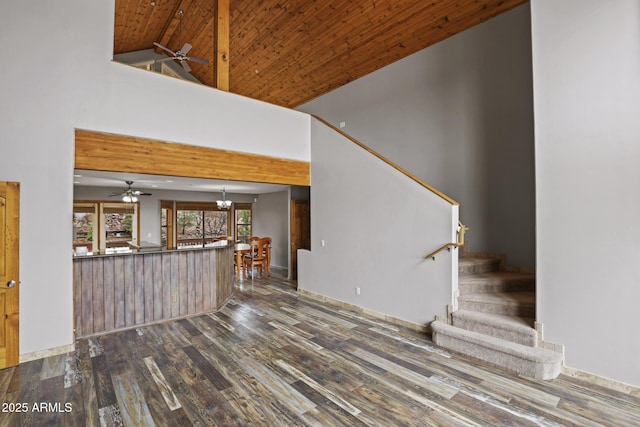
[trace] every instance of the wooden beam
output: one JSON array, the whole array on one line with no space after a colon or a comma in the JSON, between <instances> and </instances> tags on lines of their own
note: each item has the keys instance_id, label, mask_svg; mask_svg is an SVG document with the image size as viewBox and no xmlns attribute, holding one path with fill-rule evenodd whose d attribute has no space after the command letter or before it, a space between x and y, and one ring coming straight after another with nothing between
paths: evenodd
<instances>
[{"instance_id":1,"label":"wooden beam","mask_svg":"<svg viewBox=\"0 0 640 427\"><path fill-rule=\"evenodd\" d=\"M217 4L215 9L214 30L214 58L215 64L214 69L215 87L221 90L229 91L229 23L230 19L229 8L229 0L217 0Z\"/></svg>"},{"instance_id":2,"label":"wooden beam","mask_svg":"<svg viewBox=\"0 0 640 427\"><path fill-rule=\"evenodd\" d=\"M303 161L278 158L261 155L182 144L135 137L111 134L77 129L75 133L75 168L80 169L162 175L210 179L218 179L306 186L310 185L310 163Z\"/></svg>"}]
</instances>

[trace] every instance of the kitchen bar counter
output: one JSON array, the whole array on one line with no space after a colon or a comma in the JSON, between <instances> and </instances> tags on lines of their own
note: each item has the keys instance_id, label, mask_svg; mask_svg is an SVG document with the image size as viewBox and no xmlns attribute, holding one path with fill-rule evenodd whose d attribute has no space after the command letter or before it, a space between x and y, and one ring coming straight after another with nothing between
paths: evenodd
<instances>
[{"instance_id":1,"label":"kitchen bar counter","mask_svg":"<svg viewBox=\"0 0 640 427\"><path fill-rule=\"evenodd\" d=\"M212 246L171 250L133 250L127 253L97 254L82 256L75 256L73 260L74 303L76 338L84 337L143 325L176 318L218 310L233 296L234 254L234 245L220 242Z\"/></svg>"}]
</instances>

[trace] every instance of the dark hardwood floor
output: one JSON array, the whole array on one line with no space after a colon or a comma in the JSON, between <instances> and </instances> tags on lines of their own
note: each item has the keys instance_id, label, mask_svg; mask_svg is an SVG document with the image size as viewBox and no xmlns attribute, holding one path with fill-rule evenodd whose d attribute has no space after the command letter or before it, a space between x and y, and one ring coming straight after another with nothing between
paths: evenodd
<instances>
[{"instance_id":1,"label":"dark hardwood floor","mask_svg":"<svg viewBox=\"0 0 640 427\"><path fill-rule=\"evenodd\" d=\"M96 426L103 425L148 426L217 425L232 426L532 426L640 426L640 397L619 392L563 375L552 381L533 380L439 349L424 335L353 312L333 307L297 294L293 283L273 275L267 279L240 282L235 298L219 312L77 341L76 352L34 361L0 371L1 426Z\"/></svg>"}]
</instances>

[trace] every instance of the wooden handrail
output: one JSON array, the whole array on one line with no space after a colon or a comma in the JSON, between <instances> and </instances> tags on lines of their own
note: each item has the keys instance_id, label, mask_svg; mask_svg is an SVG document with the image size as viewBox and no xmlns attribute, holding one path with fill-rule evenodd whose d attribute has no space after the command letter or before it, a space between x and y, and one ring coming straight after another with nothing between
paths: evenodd
<instances>
[{"instance_id":1,"label":"wooden handrail","mask_svg":"<svg viewBox=\"0 0 640 427\"><path fill-rule=\"evenodd\" d=\"M459 203L407 171L359 141L334 126L325 120L315 115L310 115L320 122L331 128L346 138L395 169L419 184L428 190L446 201L452 205L457 206L459 205Z\"/></svg>"},{"instance_id":2,"label":"wooden handrail","mask_svg":"<svg viewBox=\"0 0 640 427\"><path fill-rule=\"evenodd\" d=\"M469 228L465 226L458 220L458 241L456 242L446 243L436 250L429 254L424 258L428 259L431 258L435 260L435 255L442 251L451 247L460 247L464 246L464 237L465 233Z\"/></svg>"}]
</instances>

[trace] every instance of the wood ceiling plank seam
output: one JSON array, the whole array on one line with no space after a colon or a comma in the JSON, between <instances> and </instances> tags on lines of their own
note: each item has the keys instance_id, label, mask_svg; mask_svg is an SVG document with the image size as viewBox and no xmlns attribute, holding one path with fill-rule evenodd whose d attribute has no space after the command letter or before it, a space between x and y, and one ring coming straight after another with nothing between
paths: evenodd
<instances>
[{"instance_id":1,"label":"wood ceiling plank seam","mask_svg":"<svg viewBox=\"0 0 640 427\"><path fill-rule=\"evenodd\" d=\"M321 37L321 34L307 32L307 36L303 44L311 43L309 39L313 39L322 41L327 37ZM332 12L335 20L345 20L344 16L340 14L338 10L337 14L333 9ZM325 22L325 27L319 28L318 32L326 32L326 25L331 25L326 23L326 19L323 19L322 22ZM344 31L351 32L355 31L353 25L349 25ZM292 29L287 27L281 32L288 35L284 38L287 38L289 33ZM300 38L298 34L297 37L291 39L299 40ZM328 45L333 43L332 40ZM363 25L368 25L367 23Z\"/></svg>"},{"instance_id":2,"label":"wood ceiling plank seam","mask_svg":"<svg viewBox=\"0 0 640 427\"><path fill-rule=\"evenodd\" d=\"M129 4L136 0L119 0L119 3L116 4L116 19L119 15L123 19L126 24L121 26L118 28L119 40L119 48L117 51L114 47L114 53L120 53L127 52L128 46L129 25L128 25L131 7ZM117 7L120 3L121 7ZM117 31L114 29L114 33ZM114 38L115 40L115 33Z\"/></svg>"},{"instance_id":3,"label":"wood ceiling plank seam","mask_svg":"<svg viewBox=\"0 0 640 427\"><path fill-rule=\"evenodd\" d=\"M135 51L144 49L152 46L152 42L149 42L150 36L147 31L149 23L150 16L152 12L153 6L151 6L149 2L145 2L144 0L140 0L136 9L137 25L137 30L142 36L143 41L135 43L131 43L130 50Z\"/></svg>"},{"instance_id":4,"label":"wood ceiling plank seam","mask_svg":"<svg viewBox=\"0 0 640 427\"><path fill-rule=\"evenodd\" d=\"M214 31L214 23L215 17L213 14L207 23L202 24L201 29L198 33L192 35L190 42L193 46L193 51L189 53L193 55L193 56L210 60L213 59L213 53L207 51L208 48L213 47L215 38Z\"/></svg>"},{"instance_id":5,"label":"wood ceiling plank seam","mask_svg":"<svg viewBox=\"0 0 640 427\"><path fill-rule=\"evenodd\" d=\"M216 2L211 1L206 3L210 7L201 7L202 3L200 2L194 2L188 10L184 12L184 15L182 21L182 29L184 42L190 42L195 48L195 44L191 41L196 39L196 34L206 29L206 22L210 22L213 18L213 10L211 6Z\"/></svg>"},{"instance_id":6,"label":"wood ceiling plank seam","mask_svg":"<svg viewBox=\"0 0 640 427\"><path fill-rule=\"evenodd\" d=\"M260 47L265 48L269 48L262 40L262 35L274 34L273 28L277 28L278 30L290 35L289 27L289 23L291 19L291 15L286 7L275 7L268 9L270 13L255 14L260 17L270 16L269 20L260 19L256 22L252 20L249 30L243 37L244 40L251 40L244 49L242 46L233 46L233 53L238 57L243 57L247 51L254 52L258 52ZM233 21L230 25L230 40L235 39L238 32Z\"/></svg>"},{"instance_id":7,"label":"wood ceiling plank seam","mask_svg":"<svg viewBox=\"0 0 640 427\"><path fill-rule=\"evenodd\" d=\"M376 39L380 32L376 30L370 30L374 27L369 21L360 26L356 32L350 32L358 35L352 37L347 31L338 37L345 39L343 43L336 46L340 47L332 49L333 55L326 57L326 61L318 65L323 66L328 63L331 62L336 55L347 52L352 51L354 47L358 47L367 44ZM415 12L412 10L403 9L401 15L396 15L392 23L386 19L383 20L389 24L385 24L385 29L397 27L397 22L401 22L406 17L414 16ZM317 55L310 54L306 59L309 61L308 64L321 62L313 58ZM352 42L353 38L361 39L357 42ZM361 27L364 31L360 30Z\"/></svg>"},{"instance_id":8,"label":"wood ceiling plank seam","mask_svg":"<svg viewBox=\"0 0 640 427\"><path fill-rule=\"evenodd\" d=\"M143 35L140 42L131 48L132 51L134 51L152 48L155 40L155 28L156 26L154 17L155 11L155 7L147 3L145 3L150 10L146 16L146 18L143 23L141 33Z\"/></svg>"},{"instance_id":9,"label":"wood ceiling plank seam","mask_svg":"<svg viewBox=\"0 0 640 427\"><path fill-rule=\"evenodd\" d=\"M124 44L125 48L125 52L137 50L138 38L142 33L140 30L141 20L144 20L144 13L140 13L140 1L130 1L129 3L130 9L128 9L127 14L129 16L133 16L133 19L129 18L130 25L127 26L127 30L125 33L125 39Z\"/></svg>"},{"instance_id":10,"label":"wood ceiling plank seam","mask_svg":"<svg viewBox=\"0 0 640 427\"><path fill-rule=\"evenodd\" d=\"M262 28L274 19L277 19L278 16L286 16L286 10L281 8L275 9L271 7L266 7L257 11L253 10L249 13L241 16L239 21L233 21L232 23L234 28L233 32L237 35L238 39L247 40L254 40L256 35L260 34ZM264 16L269 16L271 17L269 21L265 21Z\"/></svg>"},{"instance_id":11,"label":"wood ceiling plank seam","mask_svg":"<svg viewBox=\"0 0 640 427\"><path fill-rule=\"evenodd\" d=\"M114 21L114 55L121 53L118 49L120 49L123 45L123 34L127 27L126 14L121 4L126 0L116 0L115 6Z\"/></svg>"},{"instance_id":12,"label":"wood ceiling plank seam","mask_svg":"<svg viewBox=\"0 0 640 427\"><path fill-rule=\"evenodd\" d=\"M259 35L266 34L283 34L278 40L279 44L284 40L292 39L291 35L296 34L295 39L299 39L301 29L305 27L305 17L318 11L317 2L303 2L304 8L299 7L289 10L286 15L280 15L269 21L265 21L259 26L254 24L250 30L254 32L248 37L245 33L241 39L246 40L251 40L251 42L242 45L235 42L241 38L237 37L238 31L237 27L233 26L236 23L232 23L233 28L232 33L233 49L241 58L243 50L253 50L256 44L262 46L266 45L260 39ZM274 28L278 30L275 33ZM269 44L265 47L269 48Z\"/></svg>"},{"instance_id":13,"label":"wood ceiling plank seam","mask_svg":"<svg viewBox=\"0 0 640 427\"><path fill-rule=\"evenodd\" d=\"M418 51L458 33L463 30L476 25L490 18L485 14L479 15L477 10L464 9L466 10L457 9L445 18L441 18L438 22L430 22L426 21L418 22L409 21L405 24L413 29L412 41L406 39L406 33L392 32L387 32L386 38L379 39L387 45L386 50L401 44L410 50ZM505 5L505 1L495 1L493 2L484 2L483 9L489 10L494 10L492 6L488 6L489 3L498 3L493 6L499 6ZM429 37L425 37L429 44L425 44L422 37L415 32L422 32L429 33ZM452 29L444 34L440 34L446 25ZM491 16L503 12L499 11ZM521 2L523 0L515 0Z\"/></svg>"},{"instance_id":14,"label":"wood ceiling plank seam","mask_svg":"<svg viewBox=\"0 0 640 427\"><path fill-rule=\"evenodd\" d=\"M424 43L410 43L407 40L407 32L402 31L391 31L391 29L380 33L387 36L372 35L366 41L357 46L349 52L352 55L359 50L363 50L361 58L370 58L377 57L385 53L389 53L392 48L396 48L403 46L400 56L406 56L424 48ZM397 23L394 27L406 27L412 29L412 35L415 40L415 29L430 28L441 20L446 18L432 15L426 18L423 13L412 15L406 19ZM372 46L380 46L372 56Z\"/></svg>"},{"instance_id":15,"label":"wood ceiling plank seam","mask_svg":"<svg viewBox=\"0 0 640 427\"><path fill-rule=\"evenodd\" d=\"M285 22L284 25L280 25L280 32L284 36L279 40L284 41L291 40L291 43L280 45L279 53L281 57L285 58L289 57L299 50L299 44L307 46L313 44L313 40L310 36L309 30L303 32L298 30L305 26L306 20L304 15L294 22ZM265 62L259 59L267 53L255 50L250 54L245 56L253 64L260 64ZM340 14L340 12L334 4L330 5L323 4L322 8L315 7L314 14L323 12L329 10L329 14ZM267 49L269 55L276 53L276 49L275 44ZM245 58L242 54L242 50L239 54L236 46L232 44L233 51L241 58ZM330 15L322 20L331 20L337 18ZM246 65L246 61L242 61L239 65L240 68ZM251 49L252 44L248 44L247 48ZM295 37L291 37L290 34L295 34ZM258 56L257 60L251 58ZM232 34L232 40L236 39ZM320 32L324 31L324 29L317 31ZM282 49L282 47L287 47L287 49ZM350 2L343 2L347 4ZM302 42L299 40L305 40Z\"/></svg>"}]
</instances>

